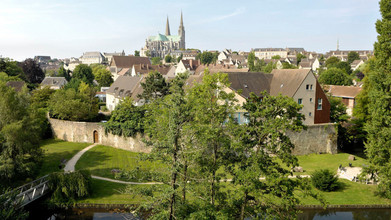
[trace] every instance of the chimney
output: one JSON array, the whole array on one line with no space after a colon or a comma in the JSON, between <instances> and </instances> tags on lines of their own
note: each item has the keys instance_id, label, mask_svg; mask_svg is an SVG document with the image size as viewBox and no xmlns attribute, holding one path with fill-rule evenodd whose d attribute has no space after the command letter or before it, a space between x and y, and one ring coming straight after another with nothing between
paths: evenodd
<instances>
[{"instance_id":1,"label":"chimney","mask_svg":"<svg viewBox=\"0 0 391 220\"><path fill-rule=\"evenodd\" d=\"M190 68L193 69L193 60L191 59L189 60Z\"/></svg>"}]
</instances>

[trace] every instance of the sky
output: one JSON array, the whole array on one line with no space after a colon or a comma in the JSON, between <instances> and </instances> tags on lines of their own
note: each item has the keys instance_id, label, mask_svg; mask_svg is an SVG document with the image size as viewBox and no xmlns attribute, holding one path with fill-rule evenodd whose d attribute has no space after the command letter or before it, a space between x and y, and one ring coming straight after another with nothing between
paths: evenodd
<instances>
[{"instance_id":1,"label":"sky","mask_svg":"<svg viewBox=\"0 0 391 220\"><path fill-rule=\"evenodd\" d=\"M145 44L145 38L160 33L164 34L167 16L170 23L171 34L176 36L178 29L182 10L186 36L186 47L204 50L222 50L226 48L236 51L249 51L253 48L274 47L302 47L308 51L325 52L336 49L338 39L340 50L372 50L377 35L375 27L376 20L380 18L378 0L253 0L242 1L220 0L207 1L201 0L104 0L0 0L0 56L7 57L20 61L39 55L46 55L56 58L80 57L86 51L117 52L124 50L126 54L133 54L135 50L140 50Z\"/></svg>"}]
</instances>

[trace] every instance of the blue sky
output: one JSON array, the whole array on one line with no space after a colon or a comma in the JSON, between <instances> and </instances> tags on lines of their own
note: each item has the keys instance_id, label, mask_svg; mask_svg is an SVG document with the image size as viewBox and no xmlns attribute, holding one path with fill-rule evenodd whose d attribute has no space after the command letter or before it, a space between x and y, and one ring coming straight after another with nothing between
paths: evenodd
<instances>
[{"instance_id":1,"label":"blue sky","mask_svg":"<svg viewBox=\"0 0 391 220\"><path fill-rule=\"evenodd\" d=\"M308 51L324 52L336 49L336 43L339 38L340 50L359 49L372 49L377 35L374 24L380 17L378 0L274 0L240 1L223 0L213 1L195 0L191 1L179 0L113 0L107 1L91 0L0 0L0 55L20 60L37 55L48 55L59 58L74 57L80 57L84 51L112 52L125 50L126 54L131 54L143 47L148 36L165 32L166 16L169 16L171 34L177 34L182 9L186 34L186 47L204 50L221 50L225 48L248 51L252 48L267 47L303 47Z\"/></svg>"}]
</instances>

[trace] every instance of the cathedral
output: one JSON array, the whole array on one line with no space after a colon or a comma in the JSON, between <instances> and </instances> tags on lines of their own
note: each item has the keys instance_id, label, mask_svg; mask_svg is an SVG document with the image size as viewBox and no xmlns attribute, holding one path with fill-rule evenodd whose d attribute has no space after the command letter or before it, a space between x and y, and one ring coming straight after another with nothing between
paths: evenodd
<instances>
[{"instance_id":1,"label":"cathedral","mask_svg":"<svg viewBox=\"0 0 391 220\"><path fill-rule=\"evenodd\" d=\"M176 50L185 49L185 31L183 23L183 17L181 12L181 16L180 25L178 31L178 35L171 35L170 32L169 22L167 16L166 31L165 35L159 33L159 34L155 36L151 36L146 39L146 45L141 50L141 56L160 57L163 59L167 55Z\"/></svg>"}]
</instances>

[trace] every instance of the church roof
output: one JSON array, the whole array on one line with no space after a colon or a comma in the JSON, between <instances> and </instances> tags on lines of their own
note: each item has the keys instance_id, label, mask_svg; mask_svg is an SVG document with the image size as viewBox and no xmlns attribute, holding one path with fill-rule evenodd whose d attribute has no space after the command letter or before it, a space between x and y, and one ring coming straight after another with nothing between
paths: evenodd
<instances>
[{"instance_id":1,"label":"church roof","mask_svg":"<svg viewBox=\"0 0 391 220\"><path fill-rule=\"evenodd\" d=\"M162 34L159 34L155 36L151 36L147 39L150 41L170 41L170 40L174 42L176 42L180 41L180 36L175 35L171 35L167 36Z\"/></svg>"}]
</instances>

